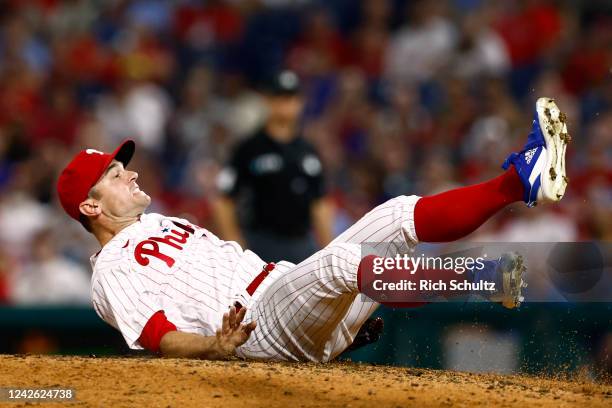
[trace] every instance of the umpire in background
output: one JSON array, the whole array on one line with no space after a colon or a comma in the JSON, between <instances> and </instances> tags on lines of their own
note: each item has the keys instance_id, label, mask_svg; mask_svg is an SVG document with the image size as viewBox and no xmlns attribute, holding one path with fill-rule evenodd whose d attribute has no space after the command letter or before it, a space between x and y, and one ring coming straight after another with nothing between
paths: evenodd
<instances>
[{"instance_id":1,"label":"umpire in background","mask_svg":"<svg viewBox=\"0 0 612 408\"><path fill-rule=\"evenodd\" d=\"M219 175L218 184L223 196L214 203L214 212L220 235L223 239L236 241L255 252L268 262L282 259L298 263L332 240L332 207L325 198L324 183L321 163L315 148L301 137L300 121L303 105L299 79L293 71L283 71L274 76L263 90L268 113L265 125L253 135L236 146L227 165Z\"/></svg>"}]
</instances>

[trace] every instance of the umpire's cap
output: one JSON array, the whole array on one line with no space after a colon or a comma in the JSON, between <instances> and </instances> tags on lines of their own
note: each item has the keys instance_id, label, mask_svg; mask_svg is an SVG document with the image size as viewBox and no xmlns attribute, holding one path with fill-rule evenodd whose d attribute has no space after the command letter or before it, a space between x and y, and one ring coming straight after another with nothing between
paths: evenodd
<instances>
[{"instance_id":1,"label":"umpire's cap","mask_svg":"<svg viewBox=\"0 0 612 408\"><path fill-rule=\"evenodd\" d=\"M266 82L263 87L263 92L270 95L277 95L281 96L284 95L289 96L299 94L301 90L301 86L299 76L293 71L287 70L276 73L272 76Z\"/></svg>"}]
</instances>

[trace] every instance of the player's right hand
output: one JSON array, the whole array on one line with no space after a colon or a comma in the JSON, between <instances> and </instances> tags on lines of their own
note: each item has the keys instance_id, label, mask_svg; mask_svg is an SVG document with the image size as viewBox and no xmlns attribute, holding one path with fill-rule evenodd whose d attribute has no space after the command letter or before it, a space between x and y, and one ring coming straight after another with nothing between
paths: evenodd
<instances>
[{"instance_id":1,"label":"player's right hand","mask_svg":"<svg viewBox=\"0 0 612 408\"><path fill-rule=\"evenodd\" d=\"M252 321L249 323L242 323L246 312L246 308L242 307L238 313L236 309L233 305L226 314L223 315L222 323L222 327L216 331L216 335L218 344L222 350L232 355L237 347L245 343L256 326L256 322Z\"/></svg>"}]
</instances>

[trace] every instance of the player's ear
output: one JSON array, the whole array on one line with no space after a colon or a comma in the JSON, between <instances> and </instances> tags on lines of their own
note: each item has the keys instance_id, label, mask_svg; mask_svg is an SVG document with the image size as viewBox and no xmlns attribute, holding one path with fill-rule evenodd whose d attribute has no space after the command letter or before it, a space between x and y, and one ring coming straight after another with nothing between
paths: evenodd
<instances>
[{"instance_id":1,"label":"player's ear","mask_svg":"<svg viewBox=\"0 0 612 408\"><path fill-rule=\"evenodd\" d=\"M89 197L79 205L79 211L86 216L91 217L95 217L101 214L102 211L99 202L93 198Z\"/></svg>"}]
</instances>

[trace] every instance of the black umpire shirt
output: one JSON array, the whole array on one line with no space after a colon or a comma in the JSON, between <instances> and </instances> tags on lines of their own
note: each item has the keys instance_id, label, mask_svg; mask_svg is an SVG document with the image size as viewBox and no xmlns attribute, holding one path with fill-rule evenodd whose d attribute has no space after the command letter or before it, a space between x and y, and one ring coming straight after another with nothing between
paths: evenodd
<instances>
[{"instance_id":1,"label":"black umpire shirt","mask_svg":"<svg viewBox=\"0 0 612 408\"><path fill-rule=\"evenodd\" d=\"M311 228L311 218L310 209L313 202L324 195L324 185L321 162L313 146L299 136L287 143L277 142L268 135L265 129L261 129L252 137L245 140L237 146L228 165L222 172L219 178L219 188L236 200L241 225L247 230L264 232L287 237L298 237L307 235Z\"/></svg>"}]
</instances>

